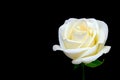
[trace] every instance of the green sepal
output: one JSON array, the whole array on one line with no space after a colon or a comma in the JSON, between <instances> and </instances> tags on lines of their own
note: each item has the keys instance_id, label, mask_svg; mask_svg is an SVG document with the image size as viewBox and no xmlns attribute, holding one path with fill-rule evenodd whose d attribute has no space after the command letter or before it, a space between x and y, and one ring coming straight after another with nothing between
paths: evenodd
<instances>
[{"instance_id":1,"label":"green sepal","mask_svg":"<svg viewBox=\"0 0 120 80\"><path fill-rule=\"evenodd\" d=\"M86 67L89 67L94 68L99 66L103 64L104 60L102 61L96 60L92 62L84 65L88 66Z\"/></svg>"}]
</instances>

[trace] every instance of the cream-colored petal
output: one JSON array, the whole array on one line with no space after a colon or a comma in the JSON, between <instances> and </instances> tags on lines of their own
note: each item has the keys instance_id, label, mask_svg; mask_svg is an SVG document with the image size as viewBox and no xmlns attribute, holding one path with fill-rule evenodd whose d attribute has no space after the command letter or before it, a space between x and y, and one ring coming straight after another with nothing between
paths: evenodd
<instances>
[{"instance_id":1,"label":"cream-colored petal","mask_svg":"<svg viewBox=\"0 0 120 80\"><path fill-rule=\"evenodd\" d=\"M78 48L81 43L74 41L66 39L63 40L63 41L65 49L74 49Z\"/></svg>"},{"instance_id":2,"label":"cream-colored petal","mask_svg":"<svg viewBox=\"0 0 120 80\"><path fill-rule=\"evenodd\" d=\"M91 47L95 45L97 43L95 41L97 33L99 30L99 28L96 20L92 18L88 19L84 19L85 22L86 20L86 28L87 26L86 31L88 34L87 38L85 39L83 44L80 45L80 47ZM97 41L97 40L96 39L96 41Z\"/></svg>"},{"instance_id":3,"label":"cream-colored petal","mask_svg":"<svg viewBox=\"0 0 120 80\"><path fill-rule=\"evenodd\" d=\"M85 53L83 52L87 52L85 51L89 50L89 48L80 48L76 49L68 49L64 50L64 52L68 57L72 59L76 59L83 54Z\"/></svg>"},{"instance_id":4,"label":"cream-colored petal","mask_svg":"<svg viewBox=\"0 0 120 80\"><path fill-rule=\"evenodd\" d=\"M63 49L58 45L53 45L53 51L59 50L63 51Z\"/></svg>"},{"instance_id":5,"label":"cream-colored petal","mask_svg":"<svg viewBox=\"0 0 120 80\"><path fill-rule=\"evenodd\" d=\"M62 49L63 48L64 50L65 46L64 48L63 38L64 30L64 26L61 26L59 29L59 34L58 32L59 39L59 43Z\"/></svg>"},{"instance_id":6,"label":"cream-colored petal","mask_svg":"<svg viewBox=\"0 0 120 80\"><path fill-rule=\"evenodd\" d=\"M81 53L81 52L89 50L89 48L77 48L75 49L64 49L64 52L70 54L74 54Z\"/></svg>"},{"instance_id":7,"label":"cream-colored petal","mask_svg":"<svg viewBox=\"0 0 120 80\"><path fill-rule=\"evenodd\" d=\"M77 59L73 60L72 59L72 64L79 64L83 62L82 58Z\"/></svg>"},{"instance_id":8,"label":"cream-colored petal","mask_svg":"<svg viewBox=\"0 0 120 80\"><path fill-rule=\"evenodd\" d=\"M68 30L72 28L72 27L76 21L78 19L72 18L68 19L70 20L66 20L64 24L60 26L58 33L59 31L58 35L59 37L59 41L61 48L65 49L63 41L63 39L66 39L68 34L69 34Z\"/></svg>"},{"instance_id":9,"label":"cream-colored petal","mask_svg":"<svg viewBox=\"0 0 120 80\"><path fill-rule=\"evenodd\" d=\"M92 38L92 37L87 34L82 41L81 45L78 47L83 48L88 47L88 45L90 42Z\"/></svg>"},{"instance_id":10,"label":"cream-colored petal","mask_svg":"<svg viewBox=\"0 0 120 80\"><path fill-rule=\"evenodd\" d=\"M97 32L95 31L94 31L92 36L91 37L91 38L87 46L88 47L93 47L91 46L95 45L96 41Z\"/></svg>"},{"instance_id":11,"label":"cream-colored petal","mask_svg":"<svg viewBox=\"0 0 120 80\"><path fill-rule=\"evenodd\" d=\"M69 34L71 34L72 31L74 27L78 22L78 20L73 18L68 19L70 20L65 21L65 24L63 26L65 27L64 32L64 36L63 34L64 38L68 38Z\"/></svg>"},{"instance_id":12,"label":"cream-colored petal","mask_svg":"<svg viewBox=\"0 0 120 80\"><path fill-rule=\"evenodd\" d=\"M104 50L104 54L108 53L110 51L111 47L112 46L104 46L107 48Z\"/></svg>"},{"instance_id":13,"label":"cream-colored petal","mask_svg":"<svg viewBox=\"0 0 120 80\"><path fill-rule=\"evenodd\" d=\"M96 19L92 18L88 18L90 19L87 19L87 25L90 29L87 31L91 34L90 35L92 38L89 43L88 46L89 47L90 47L94 46L97 42L95 41L97 41L97 37L96 37L99 33L99 26Z\"/></svg>"},{"instance_id":14,"label":"cream-colored petal","mask_svg":"<svg viewBox=\"0 0 120 80\"><path fill-rule=\"evenodd\" d=\"M92 18L88 18L90 19L86 19L87 26L89 27L94 31L98 32L99 30L99 26L96 19Z\"/></svg>"},{"instance_id":15,"label":"cream-colored petal","mask_svg":"<svg viewBox=\"0 0 120 80\"><path fill-rule=\"evenodd\" d=\"M84 20L86 19L76 19L72 18L66 21L67 26L66 26L64 35L66 38L69 37L70 34L72 33L73 29L78 29L80 31L81 30L80 27L83 22L86 22ZM85 25L84 24L84 26L85 26ZM84 28L83 27L83 29L84 29Z\"/></svg>"},{"instance_id":16,"label":"cream-colored petal","mask_svg":"<svg viewBox=\"0 0 120 80\"><path fill-rule=\"evenodd\" d=\"M85 52L85 53L80 56L81 57L83 57L95 54L97 52L99 45L100 44L96 44L96 45L90 48L89 49L89 50Z\"/></svg>"},{"instance_id":17,"label":"cream-colored petal","mask_svg":"<svg viewBox=\"0 0 120 80\"><path fill-rule=\"evenodd\" d=\"M63 49L58 45L54 45L53 47L53 51L59 50L64 52L66 56L67 54L67 56L72 59L76 59L77 58L81 55L90 48L83 48L79 49L81 48L75 49Z\"/></svg>"},{"instance_id":18,"label":"cream-colored petal","mask_svg":"<svg viewBox=\"0 0 120 80\"><path fill-rule=\"evenodd\" d=\"M89 63L96 60L97 59L101 56L104 54L102 53L108 53L110 49L110 46L106 46L100 51L99 51L96 55L83 58L79 58L72 61L73 64L80 64L81 62L85 63Z\"/></svg>"},{"instance_id":19,"label":"cream-colored petal","mask_svg":"<svg viewBox=\"0 0 120 80\"><path fill-rule=\"evenodd\" d=\"M108 35L108 27L106 23L102 21L99 21L98 19L99 28L98 41L100 43L105 43L107 39Z\"/></svg>"},{"instance_id":20,"label":"cream-colored petal","mask_svg":"<svg viewBox=\"0 0 120 80\"><path fill-rule=\"evenodd\" d=\"M90 48L85 52L82 54L76 59L71 62L74 64L80 64L82 62L82 58L84 58L86 56L90 55L95 54L98 48L98 44L94 46L95 47Z\"/></svg>"},{"instance_id":21,"label":"cream-colored petal","mask_svg":"<svg viewBox=\"0 0 120 80\"><path fill-rule=\"evenodd\" d=\"M81 31L75 30L73 29L72 33L70 35L69 39L74 41L81 42L87 34L85 31Z\"/></svg>"},{"instance_id":22,"label":"cream-colored petal","mask_svg":"<svg viewBox=\"0 0 120 80\"><path fill-rule=\"evenodd\" d=\"M97 55L87 57L82 59L83 61L83 63L89 63L96 60L97 59L105 53L108 53L109 52L111 47L109 46L104 46L104 48L96 54Z\"/></svg>"}]
</instances>

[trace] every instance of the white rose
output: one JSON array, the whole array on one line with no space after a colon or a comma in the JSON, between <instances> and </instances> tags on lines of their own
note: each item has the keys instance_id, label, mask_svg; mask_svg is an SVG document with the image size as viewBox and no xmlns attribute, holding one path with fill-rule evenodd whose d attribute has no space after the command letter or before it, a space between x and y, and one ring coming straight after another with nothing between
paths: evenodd
<instances>
[{"instance_id":1,"label":"white rose","mask_svg":"<svg viewBox=\"0 0 120 80\"><path fill-rule=\"evenodd\" d=\"M60 46L58 45L54 45L53 48L54 51L59 50L63 51L69 58L73 59L72 63L75 64L80 64L81 62L85 63L89 63L96 60L97 59L102 55L104 54L102 53L108 53L111 47L112 46L105 46L105 43L107 39L108 35L108 27L106 23L102 21L94 19L95 18L85 19L87 18L78 19L74 18L70 18L70 19L65 21L65 22L59 29L59 40Z\"/></svg>"}]
</instances>

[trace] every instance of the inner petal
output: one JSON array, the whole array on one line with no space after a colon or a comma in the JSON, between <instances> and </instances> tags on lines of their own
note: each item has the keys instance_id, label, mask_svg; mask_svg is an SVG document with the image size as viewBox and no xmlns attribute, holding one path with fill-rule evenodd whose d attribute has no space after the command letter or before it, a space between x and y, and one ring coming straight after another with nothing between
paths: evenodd
<instances>
[{"instance_id":1,"label":"inner petal","mask_svg":"<svg viewBox=\"0 0 120 80\"><path fill-rule=\"evenodd\" d=\"M80 29L80 30L85 31L87 30L87 26L85 22L81 22Z\"/></svg>"},{"instance_id":2,"label":"inner petal","mask_svg":"<svg viewBox=\"0 0 120 80\"><path fill-rule=\"evenodd\" d=\"M77 41L81 43L84 38L87 34L85 31L79 31L75 29L74 29L71 34L70 36L70 40L72 40Z\"/></svg>"},{"instance_id":3,"label":"inner petal","mask_svg":"<svg viewBox=\"0 0 120 80\"><path fill-rule=\"evenodd\" d=\"M88 45L92 38L88 33L84 38L81 45L79 47L85 48L84 47L88 46Z\"/></svg>"},{"instance_id":4,"label":"inner petal","mask_svg":"<svg viewBox=\"0 0 120 80\"><path fill-rule=\"evenodd\" d=\"M66 39L64 39L64 45L66 49L74 49L78 48L78 46L82 43L78 43L78 42Z\"/></svg>"}]
</instances>

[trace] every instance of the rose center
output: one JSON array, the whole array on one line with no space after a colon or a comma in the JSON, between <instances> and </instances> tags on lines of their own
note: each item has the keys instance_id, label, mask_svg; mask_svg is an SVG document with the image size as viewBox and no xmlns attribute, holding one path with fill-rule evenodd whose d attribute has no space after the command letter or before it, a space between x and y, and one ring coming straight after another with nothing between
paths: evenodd
<instances>
[{"instance_id":1,"label":"rose center","mask_svg":"<svg viewBox=\"0 0 120 80\"><path fill-rule=\"evenodd\" d=\"M87 25L84 21L82 22L78 25L73 27L74 28L71 28L69 32L68 39L74 41L81 43L81 45L79 46L84 47L88 46L93 37L93 30L89 27ZM93 43L94 43L94 42L93 41Z\"/></svg>"}]
</instances>

